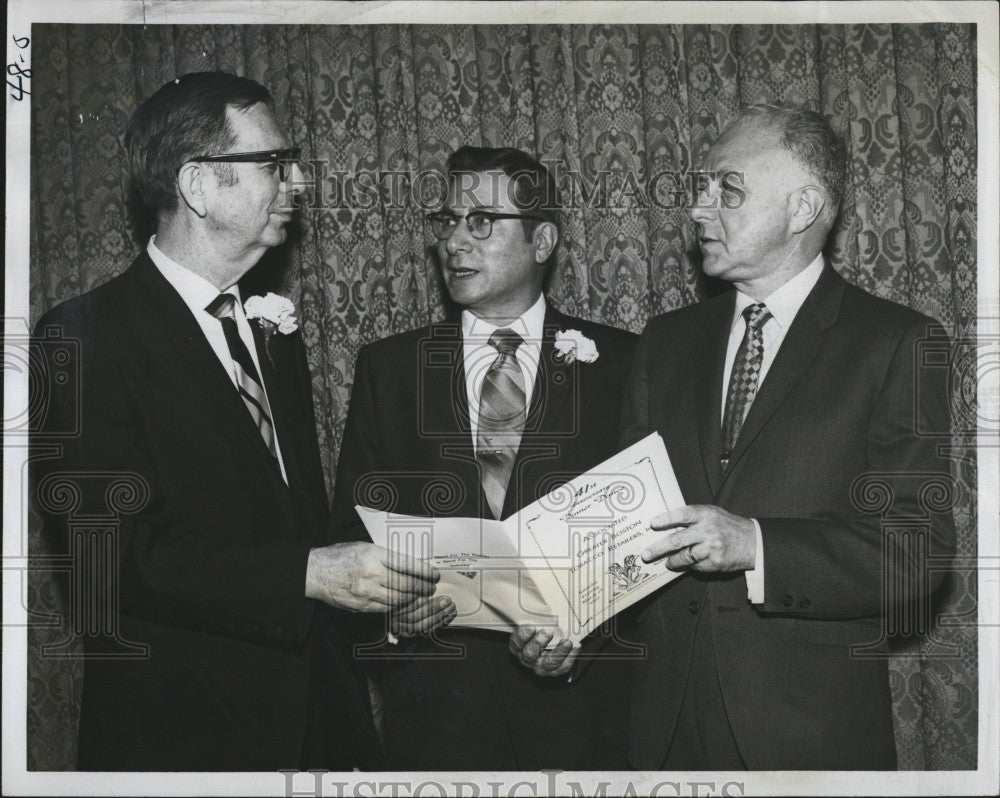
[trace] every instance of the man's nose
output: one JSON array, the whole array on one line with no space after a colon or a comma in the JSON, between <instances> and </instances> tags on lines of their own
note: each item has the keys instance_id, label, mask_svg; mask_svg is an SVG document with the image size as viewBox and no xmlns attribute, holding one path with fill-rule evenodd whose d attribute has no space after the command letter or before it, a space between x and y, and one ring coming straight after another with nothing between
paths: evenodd
<instances>
[{"instance_id":1,"label":"man's nose","mask_svg":"<svg viewBox=\"0 0 1000 798\"><path fill-rule=\"evenodd\" d=\"M691 207L689 209L689 215L692 220L697 223L704 223L713 218L717 211L718 197L704 189L699 189L695 193Z\"/></svg>"},{"instance_id":2,"label":"man's nose","mask_svg":"<svg viewBox=\"0 0 1000 798\"><path fill-rule=\"evenodd\" d=\"M306 179L302 170L298 162L293 162L288 171L284 189L295 196L302 194L306 187Z\"/></svg>"},{"instance_id":3,"label":"man's nose","mask_svg":"<svg viewBox=\"0 0 1000 798\"><path fill-rule=\"evenodd\" d=\"M449 236L445 241L445 247L448 254L452 255L462 251L468 251L472 245L472 239L466 219L464 217L457 220L455 225Z\"/></svg>"}]
</instances>

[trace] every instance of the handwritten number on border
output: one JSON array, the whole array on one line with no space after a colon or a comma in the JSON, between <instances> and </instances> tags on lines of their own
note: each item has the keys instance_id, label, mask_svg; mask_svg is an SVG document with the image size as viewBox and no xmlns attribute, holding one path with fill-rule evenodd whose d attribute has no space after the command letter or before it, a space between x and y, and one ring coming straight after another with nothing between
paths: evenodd
<instances>
[{"instance_id":1,"label":"handwritten number on border","mask_svg":"<svg viewBox=\"0 0 1000 798\"><path fill-rule=\"evenodd\" d=\"M31 69L21 66L26 63L24 54L18 54L17 60L7 64L6 69L8 76L6 82L11 91L10 97L16 101L22 101L26 95L31 95L27 87L30 83ZM29 37L19 37L12 35L12 40L17 48L23 50L29 47L30 41Z\"/></svg>"}]
</instances>

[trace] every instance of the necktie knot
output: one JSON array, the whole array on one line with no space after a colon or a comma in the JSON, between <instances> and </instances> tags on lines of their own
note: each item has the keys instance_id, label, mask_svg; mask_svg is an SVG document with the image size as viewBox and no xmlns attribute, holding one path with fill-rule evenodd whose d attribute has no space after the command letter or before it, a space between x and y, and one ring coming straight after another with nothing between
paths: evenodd
<instances>
[{"instance_id":1,"label":"necktie knot","mask_svg":"<svg viewBox=\"0 0 1000 798\"><path fill-rule=\"evenodd\" d=\"M232 294L226 293L222 293L217 297L206 307L206 311L219 319L234 317L234 310L236 299Z\"/></svg>"},{"instance_id":2,"label":"necktie knot","mask_svg":"<svg viewBox=\"0 0 1000 798\"><path fill-rule=\"evenodd\" d=\"M762 329L764 325L771 317L771 313L764 303L756 303L746 307L742 313L743 317L748 328L756 331Z\"/></svg>"},{"instance_id":3,"label":"necktie knot","mask_svg":"<svg viewBox=\"0 0 1000 798\"><path fill-rule=\"evenodd\" d=\"M523 338L516 332L508 328L502 328L493 332L488 341L489 345L495 348L502 355L514 356L518 347L523 343Z\"/></svg>"}]
</instances>

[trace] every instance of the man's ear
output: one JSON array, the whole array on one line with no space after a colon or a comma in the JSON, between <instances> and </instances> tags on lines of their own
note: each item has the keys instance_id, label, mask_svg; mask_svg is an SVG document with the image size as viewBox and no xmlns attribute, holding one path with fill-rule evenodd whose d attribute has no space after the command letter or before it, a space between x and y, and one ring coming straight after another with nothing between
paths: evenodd
<instances>
[{"instance_id":1,"label":"man's ear","mask_svg":"<svg viewBox=\"0 0 1000 798\"><path fill-rule=\"evenodd\" d=\"M826 194L820 187L813 185L806 185L798 191L797 204L794 194L790 199L791 203L796 203L792 208L789 224L789 228L792 233L802 233L813 225L820 216L826 206L827 200Z\"/></svg>"},{"instance_id":2,"label":"man's ear","mask_svg":"<svg viewBox=\"0 0 1000 798\"><path fill-rule=\"evenodd\" d=\"M557 244L559 236L558 230L555 225L550 222L540 222L536 227L532 236L532 241L535 247L535 252L536 262L543 263L551 256Z\"/></svg>"},{"instance_id":3,"label":"man's ear","mask_svg":"<svg viewBox=\"0 0 1000 798\"><path fill-rule=\"evenodd\" d=\"M203 218L207 213L207 205L205 192L207 175L203 164L195 162L188 162L183 165L178 174L178 187L180 195L184 202L194 213Z\"/></svg>"}]
</instances>

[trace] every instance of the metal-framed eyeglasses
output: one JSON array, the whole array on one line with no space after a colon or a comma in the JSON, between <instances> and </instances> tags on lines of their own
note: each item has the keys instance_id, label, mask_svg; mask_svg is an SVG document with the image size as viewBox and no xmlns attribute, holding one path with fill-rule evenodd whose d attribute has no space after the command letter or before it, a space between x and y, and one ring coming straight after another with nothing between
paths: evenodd
<instances>
[{"instance_id":1,"label":"metal-framed eyeglasses","mask_svg":"<svg viewBox=\"0 0 1000 798\"><path fill-rule=\"evenodd\" d=\"M501 220L514 219L531 219L539 221L545 221L542 217L536 215L503 213L480 210L475 210L462 217L443 211L428 214L427 218L431 222L432 231L438 239L443 240L450 238L459 223L464 220L471 237L480 240L488 239L492 233L494 222Z\"/></svg>"}]
</instances>

